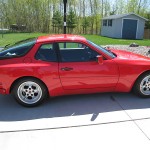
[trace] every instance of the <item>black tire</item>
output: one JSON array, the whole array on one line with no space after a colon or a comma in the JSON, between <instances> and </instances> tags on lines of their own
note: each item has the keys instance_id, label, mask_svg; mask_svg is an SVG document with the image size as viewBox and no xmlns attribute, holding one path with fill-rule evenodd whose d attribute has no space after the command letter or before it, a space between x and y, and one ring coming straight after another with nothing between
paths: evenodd
<instances>
[{"instance_id":1,"label":"black tire","mask_svg":"<svg viewBox=\"0 0 150 150\"><path fill-rule=\"evenodd\" d=\"M134 87L133 88L134 93L139 96L141 97L148 98L150 97L150 72L146 73L140 76L135 83Z\"/></svg>"},{"instance_id":2,"label":"black tire","mask_svg":"<svg viewBox=\"0 0 150 150\"><path fill-rule=\"evenodd\" d=\"M47 94L48 94L46 86L40 81L36 79L32 78L22 78L24 79L20 79L13 87L13 94L17 102L22 105L27 107L31 107L36 106L40 104L44 101L45 98L47 98Z\"/></svg>"}]
</instances>

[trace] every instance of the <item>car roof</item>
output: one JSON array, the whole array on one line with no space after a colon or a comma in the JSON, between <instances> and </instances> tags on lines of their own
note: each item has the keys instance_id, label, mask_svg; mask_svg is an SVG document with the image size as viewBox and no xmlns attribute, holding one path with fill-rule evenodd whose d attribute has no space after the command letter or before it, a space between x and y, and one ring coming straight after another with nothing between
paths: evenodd
<instances>
[{"instance_id":1,"label":"car roof","mask_svg":"<svg viewBox=\"0 0 150 150\"><path fill-rule=\"evenodd\" d=\"M86 38L83 37L78 35L66 34L55 34L51 35L41 36L37 38L37 43L45 42L49 42L60 41L58 42L65 41L82 41L82 42L86 41Z\"/></svg>"}]
</instances>

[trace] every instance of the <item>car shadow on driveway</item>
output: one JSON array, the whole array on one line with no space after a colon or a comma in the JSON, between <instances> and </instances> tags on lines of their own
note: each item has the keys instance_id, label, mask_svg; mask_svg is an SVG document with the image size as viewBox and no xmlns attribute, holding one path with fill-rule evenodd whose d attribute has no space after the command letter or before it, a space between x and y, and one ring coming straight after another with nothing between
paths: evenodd
<instances>
[{"instance_id":1,"label":"car shadow on driveway","mask_svg":"<svg viewBox=\"0 0 150 150\"><path fill-rule=\"evenodd\" d=\"M23 107L16 103L12 97L11 95L5 95L7 96L0 95L0 121L18 121L29 120L45 118L66 117L69 116L75 116L86 115L91 114L91 121L94 121L97 117L99 115L102 113L113 112L125 110L141 109L150 108L150 99L143 99L136 96L130 93L104 93L100 94L78 95L69 96L65 96L52 98L47 100L44 104L37 107L29 108Z\"/></svg>"}]
</instances>

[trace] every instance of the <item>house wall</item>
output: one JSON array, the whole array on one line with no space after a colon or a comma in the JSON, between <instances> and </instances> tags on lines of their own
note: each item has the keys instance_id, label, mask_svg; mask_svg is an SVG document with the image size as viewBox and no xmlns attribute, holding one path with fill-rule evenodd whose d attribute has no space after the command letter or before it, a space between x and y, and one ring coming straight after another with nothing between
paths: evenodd
<instances>
[{"instance_id":1,"label":"house wall","mask_svg":"<svg viewBox=\"0 0 150 150\"><path fill-rule=\"evenodd\" d=\"M117 38L122 38L122 18L118 18L120 19L116 19L114 25L115 30L114 31L114 37Z\"/></svg>"},{"instance_id":2,"label":"house wall","mask_svg":"<svg viewBox=\"0 0 150 150\"><path fill-rule=\"evenodd\" d=\"M145 20L135 15L129 15L122 18L116 19L113 20L111 28L110 26L103 26L103 25L102 23L101 35L104 36L115 38L122 38L122 33L123 23L123 19L129 19L138 20L137 31L136 35L136 39L143 39L144 32Z\"/></svg>"},{"instance_id":3,"label":"house wall","mask_svg":"<svg viewBox=\"0 0 150 150\"><path fill-rule=\"evenodd\" d=\"M115 29L115 28L114 24L115 20L112 20L112 26L103 26L103 22L102 21L101 35L103 36L114 37Z\"/></svg>"},{"instance_id":4,"label":"house wall","mask_svg":"<svg viewBox=\"0 0 150 150\"><path fill-rule=\"evenodd\" d=\"M145 24L145 20L141 19L140 18L138 26L137 39L143 39L144 35L144 30Z\"/></svg>"}]
</instances>

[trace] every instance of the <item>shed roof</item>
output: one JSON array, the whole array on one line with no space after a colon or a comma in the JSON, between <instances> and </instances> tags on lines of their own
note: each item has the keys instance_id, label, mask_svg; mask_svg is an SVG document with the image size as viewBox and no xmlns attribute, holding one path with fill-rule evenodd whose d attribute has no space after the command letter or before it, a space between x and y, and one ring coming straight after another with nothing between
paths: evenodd
<instances>
[{"instance_id":1,"label":"shed roof","mask_svg":"<svg viewBox=\"0 0 150 150\"><path fill-rule=\"evenodd\" d=\"M149 20L145 18L138 15L134 13L130 13L128 14L123 14L113 15L106 17L103 18L103 20L106 19L117 19L125 17L130 15L134 15L140 18L146 20L144 21L148 21Z\"/></svg>"}]
</instances>

